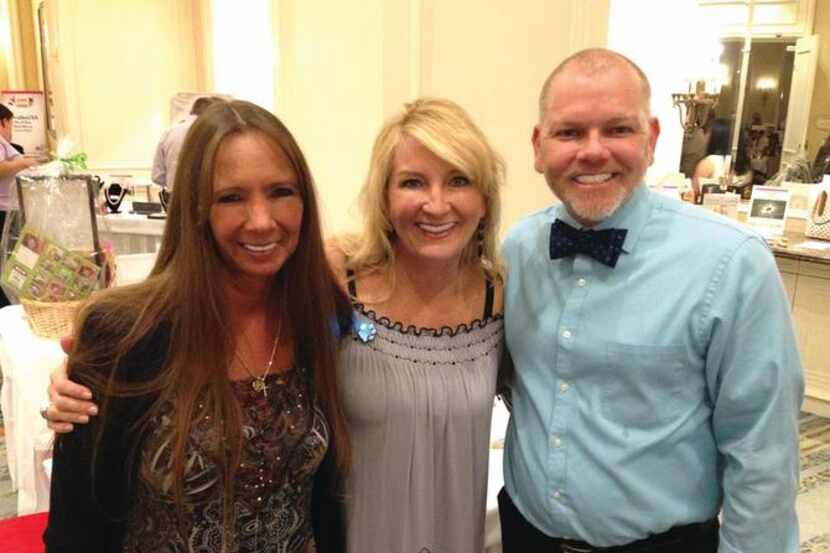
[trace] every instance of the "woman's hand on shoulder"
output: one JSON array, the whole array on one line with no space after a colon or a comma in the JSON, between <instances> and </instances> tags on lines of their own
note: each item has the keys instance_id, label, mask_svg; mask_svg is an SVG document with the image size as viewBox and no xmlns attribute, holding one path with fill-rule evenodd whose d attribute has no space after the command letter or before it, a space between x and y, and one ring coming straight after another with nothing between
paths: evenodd
<instances>
[{"instance_id":1,"label":"woman's hand on shoulder","mask_svg":"<svg viewBox=\"0 0 830 553\"><path fill-rule=\"evenodd\" d=\"M73 430L73 424L85 424L89 422L89 416L97 415L97 406L91 402L92 397L91 390L68 379L65 362L51 373L48 391L50 403L45 412L48 427L57 433L67 433ZM66 353L70 352L74 344L73 339L61 339L61 346Z\"/></svg>"}]
</instances>

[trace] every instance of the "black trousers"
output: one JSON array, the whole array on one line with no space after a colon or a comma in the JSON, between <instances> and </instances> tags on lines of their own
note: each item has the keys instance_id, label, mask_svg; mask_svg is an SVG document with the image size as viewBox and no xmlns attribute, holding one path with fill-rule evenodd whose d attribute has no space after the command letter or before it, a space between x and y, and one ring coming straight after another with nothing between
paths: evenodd
<instances>
[{"instance_id":1,"label":"black trousers","mask_svg":"<svg viewBox=\"0 0 830 553\"><path fill-rule=\"evenodd\" d=\"M0 289L0 308L4 307L10 304L10 302L1 287ZM7 212L0 210L0 237L2 234L6 217L6 213ZM3 252L0 252L0 255L3 255Z\"/></svg>"},{"instance_id":2,"label":"black trousers","mask_svg":"<svg viewBox=\"0 0 830 553\"><path fill-rule=\"evenodd\" d=\"M716 518L706 522L673 528L666 532L624 545L604 548L594 547L584 542L551 537L543 533L530 524L518 510L503 487L498 496L503 553L588 553L592 552L613 553L716 553L718 548L718 522Z\"/></svg>"}]
</instances>

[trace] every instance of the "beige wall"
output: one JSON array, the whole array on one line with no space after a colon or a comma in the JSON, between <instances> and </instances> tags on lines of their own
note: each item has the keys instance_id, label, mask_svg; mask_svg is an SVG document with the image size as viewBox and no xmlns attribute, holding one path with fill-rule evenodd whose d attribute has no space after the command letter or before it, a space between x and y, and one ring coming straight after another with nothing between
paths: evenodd
<instances>
[{"instance_id":1,"label":"beige wall","mask_svg":"<svg viewBox=\"0 0 830 553\"><path fill-rule=\"evenodd\" d=\"M367 168L372 141L385 118L419 95L439 95L456 100L471 113L507 161L509 179L505 193L504 226L554 200L541 178L532 169L531 131L536 118L537 92L544 78L557 62L579 48L605 45L610 0L523 0L520 5L469 0L367 0L358 3L327 0L271 0L277 51L275 67L257 67L255 54L243 60L253 70L274 71L274 109L291 128L306 153L320 188L328 231L351 229L355 220L355 200ZM50 57L61 129L78 143L76 149L88 152L93 171L147 173L158 136L166 124L170 97L175 91L210 90L213 82L210 0L48 0L55 20Z\"/></svg>"},{"instance_id":2,"label":"beige wall","mask_svg":"<svg viewBox=\"0 0 830 553\"><path fill-rule=\"evenodd\" d=\"M808 159L814 160L819 147L826 136L830 134L830 130L821 130L817 128L817 123L820 118L830 121L830 60L830 2L820 1L816 7L814 33L819 35L819 54L812 101L808 124L807 141Z\"/></svg>"},{"instance_id":3,"label":"beige wall","mask_svg":"<svg viewBox=\"0 0 830 553\"><path fill-rule=\"evenodd\" d=\"M609 0L525 0L519 9L513 4L458 0L450 3L433 0L372 0L347 6L324 0L285 0L280 2L280 66L276 110L295 132L310 161L321 190L328 230L332 232L353 228L356 218L355 201L368 165L371 143L384 118L398 110L404 102L421 95L445 96L456 101L468 110L504 157L508 166L508 185L504 193L503 225L505 229L522 215L554 201L542 178L532 170L531 130L535 121L538 90L547 73L568 54L583 47L605 45Z\"/></svg>"},{"instance_id":4,"label":"beige wall","mask_svg":"<svg viewBox=\"0 0 830 553\"><path fill-rule=\"evenodd\" d=\"M424 1L421 94L445 96L456 101L469 111L507 162L507 186L503 194L502 228L506 229L520 217L550 204L554 199L542 177L533 170L531 135L538 116L538 94L544 79L557 64L573 52L587 47L604 46L606 42L609 4L607 0L580 0L574 1L524 0L518 10L515 3L456 0L452 2ZM468 24L472 17L476 24Z\"/></svg>"},{"instance_id":5,"label":"beige wall","mask_svg":"<svg viewBox=\"0 0 830 553\"><path fill-rule=\"evenodd\" d=\"M383 0L365 0L359 3L318 0L281 0L279 4L279 19L280 69L277 77L276 112L296 136L307 157L320 190L327 229L340 229L348 226L350 215L348 210L359 187L367 165L372 141L382 119L383 109Z\"/></svg>"},{"instance_id":6,"label":"beige wall","mask_svg":"<svg viewBox=\"0 0 830 553\"><path fill-rule=\"evenodd\" d=\"M87 152L92 171L112 171L147 172L158 137L169 121L169 101L174 92L200 90L199 55L196 50L199 12L196 0L181 0L174 2L163 0L50 0L51 18L49 58L60 134L74 140L77 150Z\"/></svg>"}]
</instances>

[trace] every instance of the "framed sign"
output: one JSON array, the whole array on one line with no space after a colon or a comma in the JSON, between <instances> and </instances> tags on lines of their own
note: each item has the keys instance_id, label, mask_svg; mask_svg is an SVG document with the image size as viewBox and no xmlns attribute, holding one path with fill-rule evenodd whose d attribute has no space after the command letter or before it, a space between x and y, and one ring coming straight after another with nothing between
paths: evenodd
<instances>
[{"instance_id":1,"label":"framed sign","mask_svg":"<svg viewBox=\"0 0 830 553\"><path fill-rule=\"evenodd\" d=\"M791 193L788 189L780 187L754 186L752 192L747 222L751 226L765 237L772 237L784 235L785 225Z\"/></svg>"}]
</instances>

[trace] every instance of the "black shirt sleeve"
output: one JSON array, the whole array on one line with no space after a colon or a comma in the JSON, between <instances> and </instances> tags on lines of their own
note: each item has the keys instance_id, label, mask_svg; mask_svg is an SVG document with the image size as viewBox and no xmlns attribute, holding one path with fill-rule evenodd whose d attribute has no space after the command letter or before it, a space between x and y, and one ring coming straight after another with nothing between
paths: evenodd
<instances>
[{"instance_id":1,"label":"black shirt sleeve","mask_svg":"<svg viewBox=\"0 0 830 553\"><path fill-rule=\"evenodd\" d=\"M102 416L96 417L87 425L76 425L73 432L58 436L54 446L49 517L44 539L47 553L91 553L120 551L126 527L126 518L133 501L134 482L137 475L142 435L135 429L135 424L151 405L154 398L145 396L111 398L107 405L102 428ZM131 351L115 369L119 376L124 375L131 381L146 379L158 371L165 355L169 336L166 331L157 331L146 337ZM102 398L95 398L101 406Z\"/></svg>"}]
</instances>

